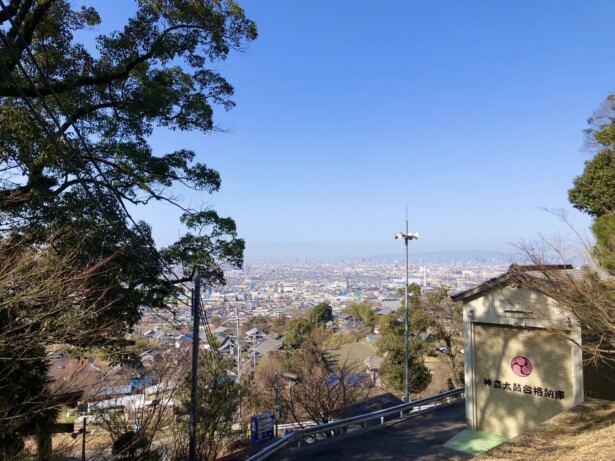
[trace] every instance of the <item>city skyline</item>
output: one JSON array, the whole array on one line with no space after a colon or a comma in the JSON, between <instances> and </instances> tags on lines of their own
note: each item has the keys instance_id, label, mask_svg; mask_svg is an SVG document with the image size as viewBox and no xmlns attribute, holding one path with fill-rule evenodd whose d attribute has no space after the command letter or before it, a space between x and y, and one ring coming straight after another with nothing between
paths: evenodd
<instances>
[{"instance_id":1,"label":"city skyline","mask_svg":"<svg viewBox=\"0 0 615 461\"><path fill-rule=\"evenodd\" d=\"M203 203L236 220L240 236L246 240L246 261L375 257L404 251L392 234L403 229L406 202L411 232L420 232L422 238L411 243L410 254L435 251L476 250L510 253L516 244L559 233L576 240L572 231L548 210L564 210L584 238L591 220L569 206L566 192L592 154L582 151L585 122L611 91L615 64L606 58L615 34L610 25L615 6L608 2L547 2L512 4L440 2L383 3L376 10L369 2L258 2L252 0L241 2L249 17L257 22L260 36L243 55L234 55L216 67L236 89L236 108L227 113L218 108L217 119L223 131L208 136L157 129L151 142L158 154L181 148L195 149L198 159L221 172L222 190L204 198L185 190L176 192L191 207ZM152 223L157 245L170 244L180 233L177 210L159 205L130 211ZM117 25L117 1L100 6L103 27Z\"/></svg>"}]
</instances>

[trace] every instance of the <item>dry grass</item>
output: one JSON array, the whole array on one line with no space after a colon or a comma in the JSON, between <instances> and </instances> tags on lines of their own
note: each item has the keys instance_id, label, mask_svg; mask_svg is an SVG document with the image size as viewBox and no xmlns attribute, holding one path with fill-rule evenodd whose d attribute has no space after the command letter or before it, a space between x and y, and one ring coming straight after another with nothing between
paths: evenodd
<instances>
[{"instance_id":1,"label":"dry grass","mask_svg":"<svg viewBox=\"0 0 615 461\"><path fill-rule=\"evenodd\" d=\"M527 460L538 461L615 461L615 402L588 399L585 403L555 417L528 433L522 434L475 458L478 461L494 461L498 460L517 461Z\"/></svg>"},{"instance_id":2,"label":"dry grass","mask_svg":"<svg viewBox=\"0 0 615 461\"><path fill-rule=\"evenodd\" d=\"M417 395L413 394L413 398L416 399L424 398L447 391L449 390L448 381L450 374L449 368L447 366L440 358L424 356L425 364L430 371L432 376L431 382L424 391Z\"/></svg>"},{"instance_id":3,"label":"dry grass","mask_svg":"<svg viewBox=\"0 0 615 461\"><path fill-rule=\"evenodd\" d=\"M82 440L81 435L73 439L70 434L54 434L52 438L52 449L54 459L69 459L77 457L81 460ZM86 449L87 459L89 459L95 454L99 454L106 451L110 453L110 449L112 442L107 432L93 425L88 426L88 434L86 437ZM36 445L33 438L26 439L26 452L35 457L36 449ZM82 426L76 425L77 430Z\"/></svg>"}]
</instances>

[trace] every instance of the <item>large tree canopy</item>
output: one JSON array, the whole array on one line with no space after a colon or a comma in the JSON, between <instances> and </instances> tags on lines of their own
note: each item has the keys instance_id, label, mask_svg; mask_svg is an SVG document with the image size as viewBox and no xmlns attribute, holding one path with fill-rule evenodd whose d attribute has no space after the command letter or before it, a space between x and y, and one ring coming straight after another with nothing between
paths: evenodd
<instances>
[{"instance_id":1,"label":"large tree canopy","mask_svg":"<svg viewBox=\"0 0 615 461\"><path fill-rule=\"evenodd\" d=\"M569 199L573 206L595 218L592 228L596 241L594 252L597 262L602 268L611 274L615 274L615 95L610 95L588 121L590 127L585 130L588 144L595 154L591 160L586 161L583 173L574 180L574 187L569 190Z\"/></svg>"},{"instance_id":2,"label":"large tree canopy","mask_svg":"<svg viewBox=\"0 0 615 461\"><path fill-rule=\"evenodd\" d=\"M237 235L234 221L208 209L184 207L178 199L182 187L209 195L220 188L220 174L197 159L197 153L181 149L174 152L157 152L148 140L156 128L207 133L214 129L213 107L232 108L233 87L213 69L233 50L239 50L256 37L256 27L233 0L138 0L136 12L123 29L97 37L95 47L78 42L80 31L96 27L101 19L93 7L76 8L69 0L6 0L0 3L0 286L4 287L0 301L0 369L0 440L14 440L53 421L54 398L46 389L46 344L65 343L82 346L104 345L120 352L126 331L139 320L141 306L162 307L165 297L176 292L177 283L191 278L195 267L203 266L204 284L224 283L222 264L242 265L244 242ZM156 250L148 223L133 221L124 209L127 204L143 205L153 201L163 201L182 208L182 222L189 232L163 251ZM181 265L191 270L175 278L170 268Z\"/></svg>"},{"instance_id":3,"label":"large tree canopy","mask_svg":"<svg viewBox=\"0 0 615 461\"><path fill-rule=\"evenodd\" d=\"M402 320L405 314L405 289L400 289L399 294L403 296L400 306L396 312L385 316L381 319L379 330L381 336L377 343L379 353L385 357L380 373L386 383L395 390L401 392L405 390L406 346L405 337L405 322ZM425 366L423 356L424 348L421 340L414 336L427 330L431 320L421 305L421 288L417 283L408 284L408 312L409 338L408 364L409 370L409 393L421 393L430 383L432 378L430 370Z\"/></svg>"},{"instance_id":4,"label":"large tree canopy","mask_svg":"<svg viewBox=\"0 0 615 461\"><path fill-rule=\"evenodd\" d=\"M610 213L615 212L615 152L611 147L602 149L595 155L593 159L586 162L584 172L574 180L574 186L569 192L569 200L578 209L592 216L597 217Z\"/></svg>"},{"instance_id":5,"label":"large tree canopy","mask_svg":"<svg viewBox=\"0 0 615 461\"><path fill-rule=\"evenodd\" d=\"M204 275L207 283L222 283L224 279L219 263L242 264L244 241L238 238L234 221L209 210L186 208L177 200L179 186L210 194L220 188L220 174L196 159L198 154L187 149L159 154L147 140L157 127L173 130L196 130L205 133L215 129L213 107L232 108L233 87L213 68L233 50L240 50L257 35L256 26L233 0L139 0L137 11L123 29L96 38L96 50L77 41L75 32L97 26L101 19L93 7L74 8L68 0L11 0L0 12L1 43L0 50L0 228L2 239L20 239L21 244L46 245L61 253L80 244L83 267L106 258L110 270L100 272L100 284L108 286L116 314L129 326L137 320L139 305L159 306L174 287L160 275L173 264L202 264L208 268ZM183 209L182 221L190 232L160 254L155 250L149 225L128 220L120 202L142 205L152 201L166 201Z\"/></svg>"},{"instance_id":6,"label":"large tree canopy","mask_svg":"<svg viewBox=\"0 0 615 461\"><path fill-rule=\"evenodd\" d=\"M592 227L596 242L592 249L593 263L582 268L580 272L555 270L545 262L544 254L554 252L563 255L565 250L554 242L542 241L537 244L523 245L522 249L531 262L542 271L542 277L533 277L529 271L513 270L514 275L523 285L540 291L557 300L560 306L572 313L582 326L583 336L582 345L586 360L598 363L605 363L611 368L603 376L611 377L615 361L615 96L611 95L589 120L589 128L585 131L588 143L595 155L592 159L586 162L584 172L574 180L574 187L569 190L569 199L573 206L595 218Z\"/></svg>"}]
</instances>

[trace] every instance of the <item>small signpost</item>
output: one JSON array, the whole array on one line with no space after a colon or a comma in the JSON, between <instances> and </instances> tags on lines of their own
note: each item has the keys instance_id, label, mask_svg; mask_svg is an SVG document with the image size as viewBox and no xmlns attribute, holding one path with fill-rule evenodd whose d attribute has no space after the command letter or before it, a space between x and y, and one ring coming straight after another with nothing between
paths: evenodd
<instances>
[{"instance_id":1,"label":"small signpost","mask_svg":"<svg viewBox=\"0 0 615 461\"><path fill-rule=\"evenodd\" d=\"M255 446L262 442L274 438L274 415L270 413L263 413L251 417L251 432L252 444Z\"/></svg>"}]
</instances>

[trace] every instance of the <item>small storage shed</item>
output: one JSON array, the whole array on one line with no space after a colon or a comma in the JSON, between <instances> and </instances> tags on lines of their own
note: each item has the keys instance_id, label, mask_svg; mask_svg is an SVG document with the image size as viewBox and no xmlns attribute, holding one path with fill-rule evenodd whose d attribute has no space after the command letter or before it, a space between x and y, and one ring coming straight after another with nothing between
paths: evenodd
<instances>
[{"instance_id":1,"label":"small storage shed","mask_svg":"<svg viewBox=\"0 0 615 461\"><path fill-rule=\"evenodd\" d=\"M580 327L570 313L560 308L555 300L538 291L522 287L513 274L523 270L525 276L543 277L545 267L527 266L511 266L508 272L469 290L454 295L452 300L463 302L466 404L466 416L469 429L483 431L511 437L524 432L583 401L583 370ZM573 270L571 266L548 266L546 270Z\"/></svg>"}]
</instances>

